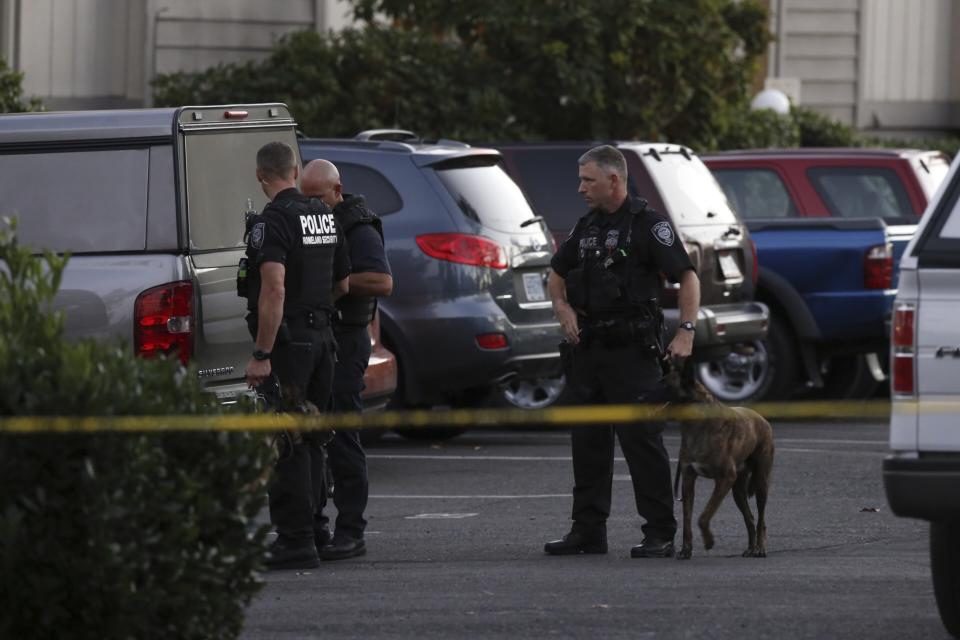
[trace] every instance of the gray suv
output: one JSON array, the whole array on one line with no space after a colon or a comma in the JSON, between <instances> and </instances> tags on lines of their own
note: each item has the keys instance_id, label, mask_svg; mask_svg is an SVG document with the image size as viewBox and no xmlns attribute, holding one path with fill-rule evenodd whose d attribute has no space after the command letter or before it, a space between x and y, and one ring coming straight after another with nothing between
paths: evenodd
<instances>
[{"instance_id":1,"label":"gray suv","mask_svg":"<svg viewBox=\"0 0 960 640\"><path fill-rule=\"evenodd\" d=\"M491 391L509 396L521 406L542 406L555 400L561 389L558 346L562 338L545 287L554 242L518 187L502 169L500 153L445 139L427 144L409 132L385 130L360 133L355 139L301 139L299 148L304 162L321 157L333 162L340 170L345 191L365 195L372 210L382 217L387 251L395 281L393 295L380 301L382 338L399 362L399 387L395 399L400 406L470 406L488 402ZM540 390L518 399L516 390Z\"/></svg>"}]
</instances>

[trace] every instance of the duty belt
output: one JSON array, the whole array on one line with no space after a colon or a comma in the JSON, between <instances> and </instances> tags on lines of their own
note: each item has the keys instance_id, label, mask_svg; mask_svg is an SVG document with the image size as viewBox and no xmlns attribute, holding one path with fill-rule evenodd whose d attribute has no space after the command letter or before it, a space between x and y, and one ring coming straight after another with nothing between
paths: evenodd
<instances>
[{"instance_id":1,"label":"duty belt","mask_svg":"<svg viewBox=\"0 0 960 640\"><path fill-rule=\"evenodd\" d=\"M289 326L293 328L300 328L304 327L309 328L318 329L327 327L331 325L330 313L327 310L319 309L308 311L285 313L284 319Z\"/></svg>"},{"instance_id":2,"label":"duty belt","mask_svg":"<svg viewBox=\"0 0 960 640\"><path fill-rule=\"evenodd\" d=\"M654 347L658 345L658 324L654 319L638 318L620 318L582 323L581 339L586 346L596 343L608 347L625 346L631 344L642 344Z\"/></svg>"}]
</instances>

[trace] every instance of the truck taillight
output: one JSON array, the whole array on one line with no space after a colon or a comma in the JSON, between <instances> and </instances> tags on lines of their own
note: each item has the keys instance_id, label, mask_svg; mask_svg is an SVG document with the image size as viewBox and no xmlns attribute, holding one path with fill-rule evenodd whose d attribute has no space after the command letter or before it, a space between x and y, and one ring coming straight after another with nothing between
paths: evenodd
<instances>
[{"instance_id":1,"label":"truck taillight","mask_svg":"<svg viewBox=\"0 0 960 640\"><path fill-rule=\"evenodd\" d=\"M915 331L915 308L913 304L907 303L898 303L895 308L892 339L893 351L892 376L892 389L894 394L909 395L914 395Z\"/></svg>"},{"instance_id":2,"label":"truck taillight","mask_svg":"<svg viewBox=\"0 0 960 640\"><path fill-rule=\"evenodd\" d=\"M508 265L505 251L498 243L485 237L458 233L436 233L416 236L416 242L422 251L431 257L442 260L463 264L486 267L497 269L506 269Z\"/></svg>"},{"instance_id":3,"label":"truck taillight","mask_svg":"<svg viewBox=\"0 0 960 640\"><path fill-rule=\"evenodd\" d=\"M193 284L189 281L180 281L166 284L143 291L136 299L134 311L134 342L136 354L145 357L169 354L176 354L182 363L186 364L192 354L193 346Z\"/></svg>"},{"instance_id":4,"label":"truck taillight","mask_svg":"<svg viewBox=\"0 0 960 640\"><path fill-rule=\"evenodd\" d=\"M892 244L888 243L871 247L867 252L864 262L864 286L868 289L892 289L893 277L893 251Z\"/></svg>"}]
</instances>

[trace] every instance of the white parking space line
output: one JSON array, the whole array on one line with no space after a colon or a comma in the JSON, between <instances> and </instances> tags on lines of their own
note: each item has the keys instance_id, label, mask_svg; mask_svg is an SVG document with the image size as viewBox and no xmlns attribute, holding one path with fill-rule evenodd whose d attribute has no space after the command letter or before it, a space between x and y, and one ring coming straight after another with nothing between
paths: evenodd
<instances>
[{"instance_id":1,"label":"white parking space line","mask_svg":"<svg viewBox=\"0 0 960 640\"><path fill-rule=\"evenodd\" d=\"M405 516L405 519L463 519L477 516L479 513L424 513L411 516Z\"/></svg>"},{"instance_id":2,"label":"white parking space line","mask_svg":"<svg viewBox=\"0 0 960 640\"><path fill-rule=\"evenodd\" d=\"M484 440L497 439L501 440L506 437L513 439L531 439L562 440L569 441L569 433L561 433L531 434L527 433L517 434L506 432L498 433L471 433L468 437L472 440ZM889 441L885 439L868 440L852 439L806 438L777 438L775 433L775 443L834 444L865 445L886 445ZM679 440L679 433L665 433L663 438Z\"/></svg>"},{"instance_id":3,"label":"white parking space line","mask_svg":"<svg viewBox=\"0 0 960 640\"><path fill-rule=\"evenodd\" d=\"M465 500L469 499L484 500L527 499L571 498L570 492L564 494L545 494L511 495L479 494L473 495L406 495L402 494L396 495L370 495L369 499L423 500Z\"/></svg>"},{"instance_id":4,"label":"white parking space line","mask_svg":"<svg viewBox=\"0 0 960 640\"><path fill-rule=\"evenodd\" d=\"M498 461L572 461L572 456L501 456L479 455L446 455L432 454L428 455L410 454L367 454L367 459L378 459L401 460L405 459L416 460L475 460Z\"/></svg>"},{"instance_id":5,"label":"white parking space line","mask_svg":"<svg viewBox=\"0 0 960 640\"><path fill-rule=\"evenodd\" d=\"M501 455L497 456L485 455L444 455L434 454L430 455L404 454L368 454L366 459L399 460L467 461L518 461L529 462L533 461L572 462L572 456L515 456ZM879 451L823 448L801 448L777 446L775 450L779 453L822 453L876 455ZM620 456L613 458L617 462L625 462L624 458ZM671 461L677 461L673 457Z\"/></svg>"}]
</instances>

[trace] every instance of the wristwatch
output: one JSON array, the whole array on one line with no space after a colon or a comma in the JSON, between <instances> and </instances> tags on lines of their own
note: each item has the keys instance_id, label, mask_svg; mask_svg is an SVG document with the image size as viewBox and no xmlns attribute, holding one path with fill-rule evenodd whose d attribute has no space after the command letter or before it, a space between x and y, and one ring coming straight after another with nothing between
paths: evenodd
<instances>
[{"instance_id":1,"label":"wristwatch","mask_svg":"<svg viewBox=\"0 0 960 640\"><path fill-rule=\"evenodd\" d=\"M690 321L686 321L679 324L678 328L686 330L691 332L695 332L695 325Z\"/></svg>"},{"instance_id":2,"label":"wristwatch","mask_svg":"<svg viewBox=\"0 0 960 640\"><path fill-rule=\"evenodd\" d=\"M252 355L255 360L262 361L269 360L272 353L263 351L258 349L259 350L254 350Z\"/></svg>"}]
</instances>

